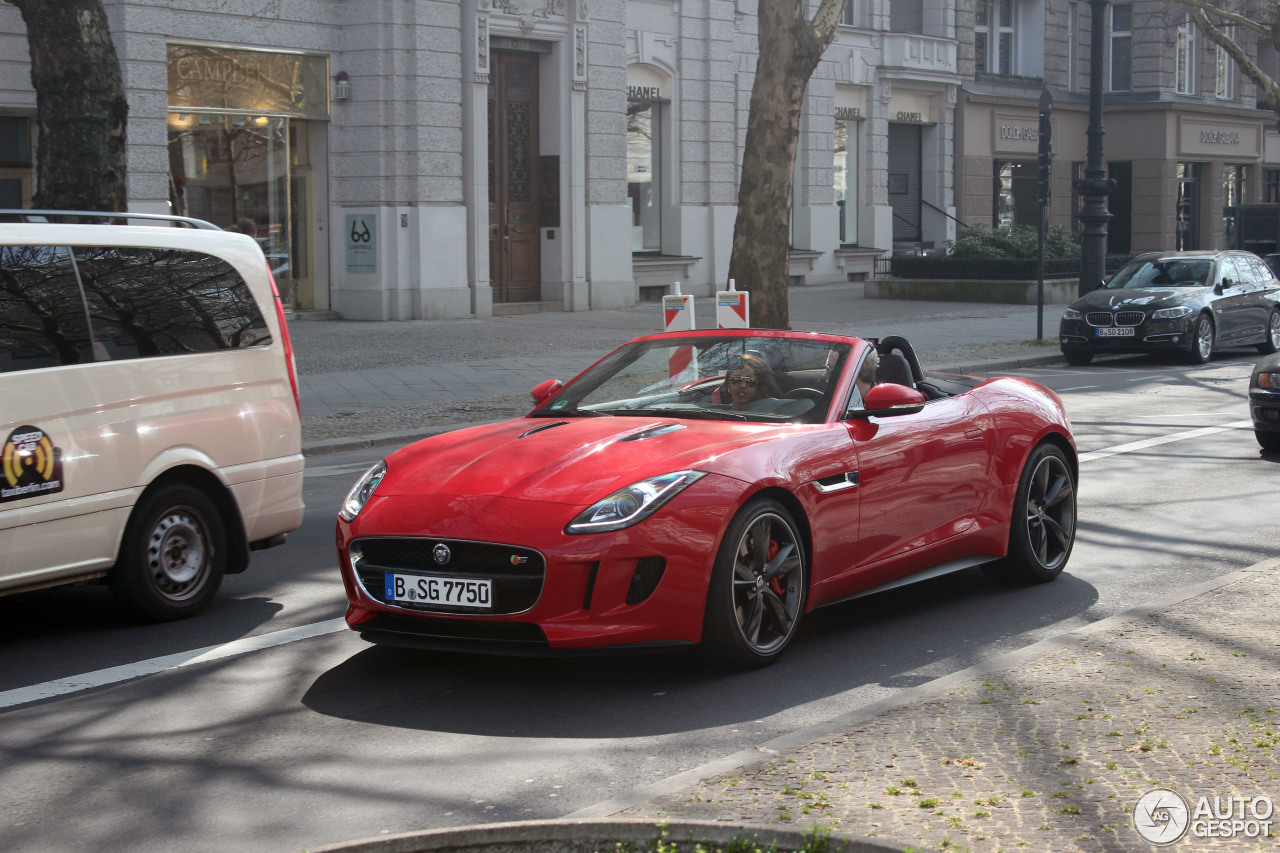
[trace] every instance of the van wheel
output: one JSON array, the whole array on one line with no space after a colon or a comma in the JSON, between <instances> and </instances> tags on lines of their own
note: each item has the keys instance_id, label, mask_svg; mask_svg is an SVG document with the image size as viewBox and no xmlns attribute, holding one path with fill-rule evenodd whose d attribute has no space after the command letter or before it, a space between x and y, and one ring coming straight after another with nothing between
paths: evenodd
<instances>
[{"instance_id":1,"label":"van wheel","mask_svg":"<svg viewBox=\"0 0 1280 853\"><path fill-rule=\"evenodd\" d=\"M208 605L220 586L226 565L226 535L222 521L214 505L204 492L187 485L176 484L163 487L148 495L135 508L125 532L119 560L108 575L109 587L120 604L140 618L150 621L170 621L196 615Z\"/></svg>"}]
</instances>

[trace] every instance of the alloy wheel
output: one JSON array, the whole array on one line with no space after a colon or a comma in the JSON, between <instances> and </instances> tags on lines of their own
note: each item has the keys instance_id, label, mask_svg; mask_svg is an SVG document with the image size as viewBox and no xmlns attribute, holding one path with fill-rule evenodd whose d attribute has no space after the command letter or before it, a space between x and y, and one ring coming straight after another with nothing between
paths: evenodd
<instances>
[{"instance_id":1,"label":"alloy wheel","mask_svg":"<svg viewBox=\"0 0 1280 853\"><path fill-rule=\"evenodd\" d=\"M1027 500L1027 537L1037 561L1046 569L1055 569L1065 560L1070 551L1074 536L1075 512L1075 496L1070 473L1059 455L1048 455L1040 460L1031 477Z\"/></svg>"},{"instance_id":2,"label":"alloy wheel","mask_svg":"<svg viewBox=\"0 0 1280 853\"><path fill-rule=\"evenodd\" d=\"M786 644L797 623L803 598L803 560L797 532L787 520L772 512L766 512L753 519L744 532L737 546L733 572L733 600L738 629L743 640L752 649L761 654L769 654Z\"/></svg>"}]
</instances>

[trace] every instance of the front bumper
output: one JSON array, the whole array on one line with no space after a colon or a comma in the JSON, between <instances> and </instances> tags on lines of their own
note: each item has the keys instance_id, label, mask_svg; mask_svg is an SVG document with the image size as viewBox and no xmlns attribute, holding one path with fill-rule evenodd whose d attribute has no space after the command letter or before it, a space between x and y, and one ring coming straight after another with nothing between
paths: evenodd
<instances>
[{"instance_id":1,"label":"front bumper","mask_svg":"<svg viewBox=\"0 0 1280 853\"><path fill-rule=\"evenodd\" d=\"M1193 343L1192 327L1196 318L1194 314L1188 317L1169 320L1148 320L1132 328L1132 336L1105 336L1098 333L1104 329L1117 327L1095 327L1082 320L1060 320L1059 342L1062 351L1098 353L1189 352Z\"/></svg>"},{"instance_id":2,"label":"front bumper","mask_svg":"<svg viewBox=\"0 0 1280 853\"><path fill-rule=\"evenodd\" d=\"M1261 432L1280 432L1280 393L1253 388L1249 391L1250 412L1254 430Z\"/></svg>"},{"instance_id":3,"label":"front bumper","mask_svg":"<svg viewBox=\"0 0 1280 853\"><path fill-rule=\"evenodd\" d=\"M677 496L646 521L620 531L576 536L564 535L563 528L582 508L497 497L417 496L374 497L352 524L338 520L336 535L340 567L348 599L347 624L367 640L381 644L468 652L533 655L688 644L700 642L707 589L718 542L743 497L743 484L729 478L708 476ZM493 583L494 605L484 611L383 601L379 575L387 570L424 577L489 578ZM391 566L388 553L430 554L442 542L458 554L491 555L440 568L419 556ZM364 548L361 543L395 540L395 548ZM503 556L508 551L527 560L513 569ZM376 566L365 559L365 552L378 553Z\"/></svg>"}]
</instances>

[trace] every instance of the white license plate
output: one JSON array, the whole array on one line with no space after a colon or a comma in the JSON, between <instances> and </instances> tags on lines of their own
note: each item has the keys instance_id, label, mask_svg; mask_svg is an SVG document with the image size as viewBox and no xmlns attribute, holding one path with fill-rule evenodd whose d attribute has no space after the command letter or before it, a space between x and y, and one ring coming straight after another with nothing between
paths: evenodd
<instances>
[{"instance_id":1,"label":"white license plate","mask_svg":"<svg viewBox=\"0 0 1280 853\"><path fill-rule=\"evenodd\" d=\"M1105 327L1097 329L1097 337L1133 337L1135 334L1135 329L1132 327Z\"/></svg>"},{"instance_id":2,"label":"white license plate","mask_svg":"<svg viewBox=\"0 0 1280 853\"><path fill-rule=\"evenodd\" d=\"M407 602L481 608L489 608L492 603L492 581L482 580L395 574L385 572L384 600L388 602Z\"/></svg>"}]
</instances>

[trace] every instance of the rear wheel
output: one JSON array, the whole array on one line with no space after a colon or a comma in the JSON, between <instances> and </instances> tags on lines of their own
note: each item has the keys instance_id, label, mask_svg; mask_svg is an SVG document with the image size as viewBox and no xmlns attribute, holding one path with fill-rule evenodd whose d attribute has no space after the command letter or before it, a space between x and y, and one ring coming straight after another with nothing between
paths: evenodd
<instances>
[{"instance_id":1,"label":"rear wheel","mask_svg":"<svg viewBox=\"0 0 1280 853\"><path fill-rule=\"evenodd\" d=\"M731 523L716 558L710 582L703 636L703 653L716 662L744 668L763 667L780 658L794 636L803 613L807 592L807 567L804 544L797 525L788 510L775 500L760 498L747 503Z\"/></svg>"},{"instance_id":2,"label":"rear wheel","mask_svg":"<svg viewBox=\"0 0 1280 853\"><path fill-rule=\"evenodd\" d=\"M206 607L218 590L225 570L227 549L225 531L216 507L203 491L183 484L172 484L150 493L136 506L125 532L119 559L107 577L110 589L120 604L137 616L150 621L170 621L195 615Z\"/></svg>"},{"instance_id":3,"label":"rear wheel","mask_svg":"<svg viewBox=\"0 0 1280 853\"><path fill-rule=\"evenodd\" d=\"M1262 449L1269 451L1280 451L1280 432L1272 432L1255 430L1255 436L1258 443Z\"/></svg>"},{"instance_id":4,"label":"rear wheel","mask_svg":"<svg viewBox=\"0 0 1280 853\"><path fill-rule=\"evenodd\" d=\"M1075 366L1085 366L1090 364L1093 358L1093 353L1089 351L1069 350L1063 350L1064 360L1070 365Z\"/></svg>"},{"instance_id":5,"label":"rear wheel","mask_svg":"<svg viewBox=\"0 0 1280 853\"><path fill-rule=\"evenodd\" d=\"M1056 446L1048 443L1040 445L1033 451L1024 468L1015 498L1010 525L1009 551L1006 557L983 567L988 574L1002 580L1038 583L1052 580L1060 574L1068 559L1074 542L1076 527L1076 500L1075 483L1071 467L1064 452Z\"/></svg>"},{"instance_id":6,"label":"rear wheel","mask_svg":"<svg viewBox=\"0 0 1280 853\"><path fill-rule=\"evenodd\" d=\"M1264 342L1257 346L1258 352L1262 354L1270 354L1280 351L1280 310L1273 309L1269 315Z\"/></svg>"},{"instance_id":7,"label":"rear wheel","mask_svg":"<svg viewBox=\"0 0 1280 853\"><path fill-rule=\"evenodd\" d=\"M1206 315L1200 314L1193 327L1191 346L1188 357L1192 364L1203 364L1209 362L1212 356L1215 340L1215 330L1212 320Z\"/></svg>"}]
</instances>

